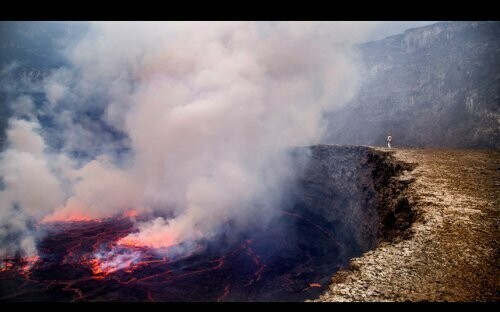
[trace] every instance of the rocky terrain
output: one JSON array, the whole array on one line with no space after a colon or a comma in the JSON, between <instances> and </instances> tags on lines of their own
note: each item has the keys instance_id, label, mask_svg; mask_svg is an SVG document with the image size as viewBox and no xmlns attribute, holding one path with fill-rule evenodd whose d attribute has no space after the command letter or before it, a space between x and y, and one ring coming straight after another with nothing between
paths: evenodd
<instances>
[{"instance_id":1,"label":"rocky terrain","mask_svg":"<svg viewBox=\"0 0 500 312\"><path fill-rule=\"evenodd\" d=\"M416 214L416 220L407 231L407 235L396 235L379 244L377 248L351 260L349 269L338 271L333 277L329 288L316 301L499 301L498 257L499 241L500 151L425 149L399 149L390 151L394 160L413 164L415 169L405 170L398 180L410 182L407 191L408 203Z\"/></svg>"},{"instance_id":2,"label":"rocky terrain","mask_svg":"<svg viewBox=\"0 0 500 312\"><path fill-rule=\"evenodd\" d=\"M352 101L341 110L328 115L329 122L328 137L325 142L340 144L384 145L387 132L392 132L395 146L422 147L486 148L500 148L499 122L500 118L500 71L500 22L461 22L442 22L423 27L406 30L404 34L393 36L380 40L361 44L357 46L360 61L363 65L363 81L358 93Z\"/></svg>"},{"instance_id":3,"label":"rocky terrain","mask_svg":"<svg viewBox=\"0 0 500 312\"><path fill-rule=\"evenodd\" d=\"M389 154L382 151L377 151L365 146L314 145L308 148L299 148L294 151L299 155L307 154L305 165L299 177L297 186L293 192L294 210L323 225L339 241L343 244L344 258L348 259L370 249L374 248L379 242L401 236L410 225L414 217L405 196L408 182L392 179L406 170L410 170L412 165L394 160Z\"/></svg>"}]
</instances>

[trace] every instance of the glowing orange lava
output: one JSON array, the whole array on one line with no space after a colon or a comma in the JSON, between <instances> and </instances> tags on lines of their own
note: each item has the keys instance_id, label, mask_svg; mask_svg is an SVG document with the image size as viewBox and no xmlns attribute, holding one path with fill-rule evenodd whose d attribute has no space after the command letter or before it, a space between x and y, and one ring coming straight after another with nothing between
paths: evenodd
<instances>
[{"instance_id":1,"label":"glowing orange lava","mask_svg":"<svg viewBox=\"0 0 500 312\"><path fill-rule=\"evenodd\" d=\"M165 236L161 235L148 235L147 237L139 236L135 234L131 234L121 239L117 242L119 246L120 245L131 247L140 247L145 248L143 247L156 248L166 248L175 245L176 243L172 237Z\"/></svg>"},{"instance_id":2,"label":"glowing orange lava","mask_svg":"<svg viewBox=\"0 0 500 312\"><path fill-rule=\"evenodd\" d=\"M102 264L102 262L98 259L93 259L89 261L89 264L93 274L93 278L98 280L102 279L108 275L109 274L113 272L112 270L107 270L103 269Z\"/></svg>"},{"instance_id":3,"label":"glowing orange lava","mask_svg":"<svg viewBox=\"0 0 500 312\"><path fill-rule=\"evenodd\" d=\"M41 220L41 223L62 222L75 222L90 221L101 222L101 220L94 218L91 217L82 213L54 213L54 214L47 216Z\"/></svg>"},{"instance_id":4,"label":"glowing orange lava","mask_svg":"<svg viewBox=\"0 0 500 312\"><path fill-rule=\"evenodd\" d=\"M2 260L2 263L0 263L0 272L15 270L17 270L19 273L24 274L28 273L35 264L39 261L40 257L38 256L33 256L31 257L27 257L19 259L6 259Z\"/></svg>"},{"instance_id":5,"label":"glowing orange lava","mask_svg":"<svg viewBox=\"0 0 500 312\"><path fill-rule=\"evenodd\" d=\"M125 212L124 211L123 216L131 218L137 217L138 213L138 212L134 210L130 210Z\"/></svg>"},{"instance_id":6,"label":"glowing orange lava","mask_svg":"<svg viewBox=\"0 0 500 312\"><path fill-rule=\"evenodd\" d=\"M93 279L104 279L108 275L119 270L126 269L126 271L131 272L135 268L136 264L141 257L140 253L136 252L129 254L117 254L110 252L104 255L101 255L87 262L91 269L93 274Z\"/></svg>"},{"instance_id":7,"label":"glowing orange lava","mask_svg":"<svg viewBox=\"0 0 500 312\"><path fill-rule=\"evenodd\" d=\"M13 269L15 264L7 260L3 260L1 264L0 265L0 272L8 271Z\"/></svg>"}]
</instances>

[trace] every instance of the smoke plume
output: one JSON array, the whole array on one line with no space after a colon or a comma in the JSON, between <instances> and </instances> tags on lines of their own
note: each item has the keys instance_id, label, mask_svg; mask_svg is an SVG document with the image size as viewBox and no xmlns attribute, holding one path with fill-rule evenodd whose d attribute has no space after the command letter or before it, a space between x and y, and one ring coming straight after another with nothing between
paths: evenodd
<instances>
[{"instance_id":1,"label":"smoke plume","mask_svg":"<svg viewBox=\"0 0 500 312\"><path fill-rule=\"evenodd\" d=\"M346 22L257 22L224 22L132 23L93 23L85 36L64 51L68 65L54 70L39 84L45 99L36 105L27 95L16 99L24 119L11 119L8 134L8 145L1 155L0 169L4 187L0 194L0 256L4 257L20 251L24 254L35 254L35 230L30 223L104 218L133 210L156 217L138 224L139 231L122 239L122 244L164 247L184 242L213 237L225 223L231 222L242 228L270 221L278 212L285 181L294 173L285 156L289 147L319 143L324 129L323 114L347 103L356 93L360 78L355 56L349 49L349 41L359 41L371 29L369 24ZM51 125L46 127L40 120L50 118Z\"/></svg>"}]
</instances>

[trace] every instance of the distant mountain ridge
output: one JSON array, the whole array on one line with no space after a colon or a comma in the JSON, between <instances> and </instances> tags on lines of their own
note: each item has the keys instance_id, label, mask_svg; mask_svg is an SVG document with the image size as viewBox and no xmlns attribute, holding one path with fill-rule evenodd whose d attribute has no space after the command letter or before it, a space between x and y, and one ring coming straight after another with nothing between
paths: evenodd
<instances>
[{"instance_id":1,"label":"distant mountain ridge","mask_svg":"<svg viewBox=\"0 0 500 312\"><path fill-rule=\"evenodd\" d=\"M431 25L407 30L404 34L393 36L380 40L356 45L364 64L364 80L359 92L351 102L339 111L332 113L328 116L329 124L325 139L326 143L347 144L384 145L388 131L394 136L394 146L450 147L459 148L500 148L500 136L499 132L500 116L500 22L441 22Z\"/></svg>"}]
</instances>

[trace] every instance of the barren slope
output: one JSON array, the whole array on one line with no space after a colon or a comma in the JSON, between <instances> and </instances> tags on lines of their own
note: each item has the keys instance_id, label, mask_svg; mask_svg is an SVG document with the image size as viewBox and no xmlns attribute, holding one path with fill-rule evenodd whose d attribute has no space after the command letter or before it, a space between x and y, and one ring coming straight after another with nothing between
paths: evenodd
<instances>
[{"instance_id":1,"label":"barren slope","mask_svg":"<svg viewBox=\"0 0 500 312\"><path fill-rule=\"evenodd\" d=\"M350 270L337 272L332 279L332 283L327 291L320 297L319 301L498 301L499 278L498 274L500 175L500 151L416 149L396 149L393 155L398 160L418 164L412 172L407 171L399 179L415 179L409 187L409 200L418 216L410 230L412 234L410 239L380 244L375 250L365 253L362 257L352 259Z\"/></svg>"}]
</instances>

